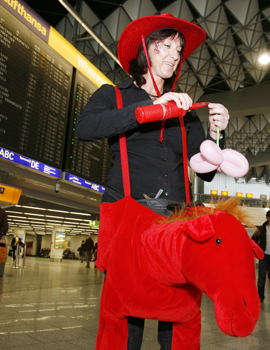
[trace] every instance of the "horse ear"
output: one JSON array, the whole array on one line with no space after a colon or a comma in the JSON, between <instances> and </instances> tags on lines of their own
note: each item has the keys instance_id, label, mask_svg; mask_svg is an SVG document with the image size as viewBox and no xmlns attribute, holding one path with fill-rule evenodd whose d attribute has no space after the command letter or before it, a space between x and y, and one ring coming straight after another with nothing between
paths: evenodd
<instances>
[{"instance_id":1,"label":"horse ear","mask_svg":"<svg viewBox=\"0 0 270 350\"><path fill-rule=\"evenodd\" d=\"M205 215L193 220L187 221L185 225L185 230L194 240L201 241L201 242L206 240L212 237L215 233L214 228L212 222L209 217L209 215Z\"/></svg>"},{"instance_id":2,"label":"horse ear","mask_svg":"<svg viewBox=\"0 0 270 350\"><path fill-rule=\"evenodd\" d=\"M264 257L264 253L262 249L250 238L250 242L252 247L254 258L256 258L262 260Z\"/></svg>"}]
</instances>

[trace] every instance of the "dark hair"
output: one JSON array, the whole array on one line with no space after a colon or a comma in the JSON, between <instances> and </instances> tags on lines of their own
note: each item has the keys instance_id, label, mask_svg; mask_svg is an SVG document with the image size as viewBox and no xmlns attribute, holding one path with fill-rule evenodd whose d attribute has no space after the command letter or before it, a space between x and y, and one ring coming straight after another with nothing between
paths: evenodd
<instances>
[{"instance_id":1,"label":"dark hair","mask_svg":"<svg viewBox=\"0 0 270 350\"><path fill-rule=\"evenodd\" d=\"M138 52L136 58L131 60L130 63L129 73L133 78L137 85L140 87L146 83L146 79L142 76L147 73L148 69L148 65L142 43L141 43L138 49ZM161 29L154 32L149 35L145 38L145 42L147 51L148 53L149 46L157 40L161 41L173 36L174 37L178 35L183 40L181 45L182 49L180 55L180 62L182 58L185 45L185 38L183 34L175 29L168 28L166 29ZM164 91L169 91L174 83L176 77L176 73L174 72L171 78L165 79ZM150 63L151 65L151 60Z\"/></svg>"},{"instance_id":2,"label":"dark hair","mask_svg":"<svg viewBox=\"0 0 270 350\"><path fill-rule=\"evenodd\" d=\"M268 212L267 210L266 216L269 217L270 217L270 209Z\"/></svg>"}]
</instances>

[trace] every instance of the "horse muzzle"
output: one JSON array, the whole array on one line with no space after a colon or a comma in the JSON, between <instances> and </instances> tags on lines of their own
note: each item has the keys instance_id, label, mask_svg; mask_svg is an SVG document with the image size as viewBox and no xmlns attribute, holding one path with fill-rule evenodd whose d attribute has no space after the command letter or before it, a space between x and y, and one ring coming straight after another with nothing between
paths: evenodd
<instances>
[{"instance_id":1,"label":"horse muzzle","mask_svg":"<svg viewBox=\"0 0 270 350\"><path fill-rule=\"evenodd\" d=\"M235 337L245 337L251 334L255 327L260 315L260 302L256 286L255 281L249 279L247 280L241 280L237 286L233 284L229 285L224 289L216 293L213 299L217 324L222 332Z\"/></svg>"}]
</instances>

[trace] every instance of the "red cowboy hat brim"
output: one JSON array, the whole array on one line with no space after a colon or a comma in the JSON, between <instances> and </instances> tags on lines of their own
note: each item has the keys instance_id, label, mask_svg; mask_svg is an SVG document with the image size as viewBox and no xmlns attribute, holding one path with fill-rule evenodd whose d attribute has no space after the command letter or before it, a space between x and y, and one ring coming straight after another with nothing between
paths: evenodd
<instances>
[{"instance_id":1,"label":"red cowboy hat brim","mask_svg":"<svg viewBox=\"0 0 270 350\"><path fill-rule=\"evenodd\" d=\"M142 37L145 38L156 30L168 28L176 29L184 35L186 42L182 62L205 41L206 37L205 31L197 25L182 19L177 18L168 13L158 15L154 15L142 17L135 20L128 25L123 32L119 40L118 47L118 58L124 70L129 74L130 61L135 58L136 58L139 46L142 41Z\"/></svg>"}]
</instances>

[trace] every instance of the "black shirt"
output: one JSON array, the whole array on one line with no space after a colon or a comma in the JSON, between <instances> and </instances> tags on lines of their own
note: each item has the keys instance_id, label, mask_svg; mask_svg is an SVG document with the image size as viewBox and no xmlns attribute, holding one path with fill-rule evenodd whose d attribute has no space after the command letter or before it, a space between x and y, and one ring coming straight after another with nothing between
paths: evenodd
<instances>
[{"instance_id":1,"label":"black shirt","mask_svg":"<svg viewBox=\"0 0 270 350\"><path fill-rule=\"evenodd\" d=\"M77 120L76 129L79 139L87 141L92 141L104 138L108 138L109 145L112 151L112 167L107 178L105 187L113 190L123 197L123 188L118 134L125 132L126 134L131 186L131 196L135 199L143 199L143 193L153 198L160 189L164 190L161 197L181 202L185 201L185 193L181 129L178 118L167 119L162 142L159 141L161 126L161 122L155 122L143 124L138 124L135 117L135 110L138 106L151 105L153 102L146 91L138 87L129 79L119 86L123 101L123 109L117 109L116 94L112 85L103 85L95 92ZM201 123L195 111L190 111L184 117L187 139L188 158L199 152L200 144L205 140L205 134ZM206 181L212 181L216 171L206 174L198 174L199 177ZM105 192L102 202L112 202L116 200ZM220 147L224 146L224 137L220 142ZM215 141L208 135L208 139Z\"/></svg>"}]
</instances>

